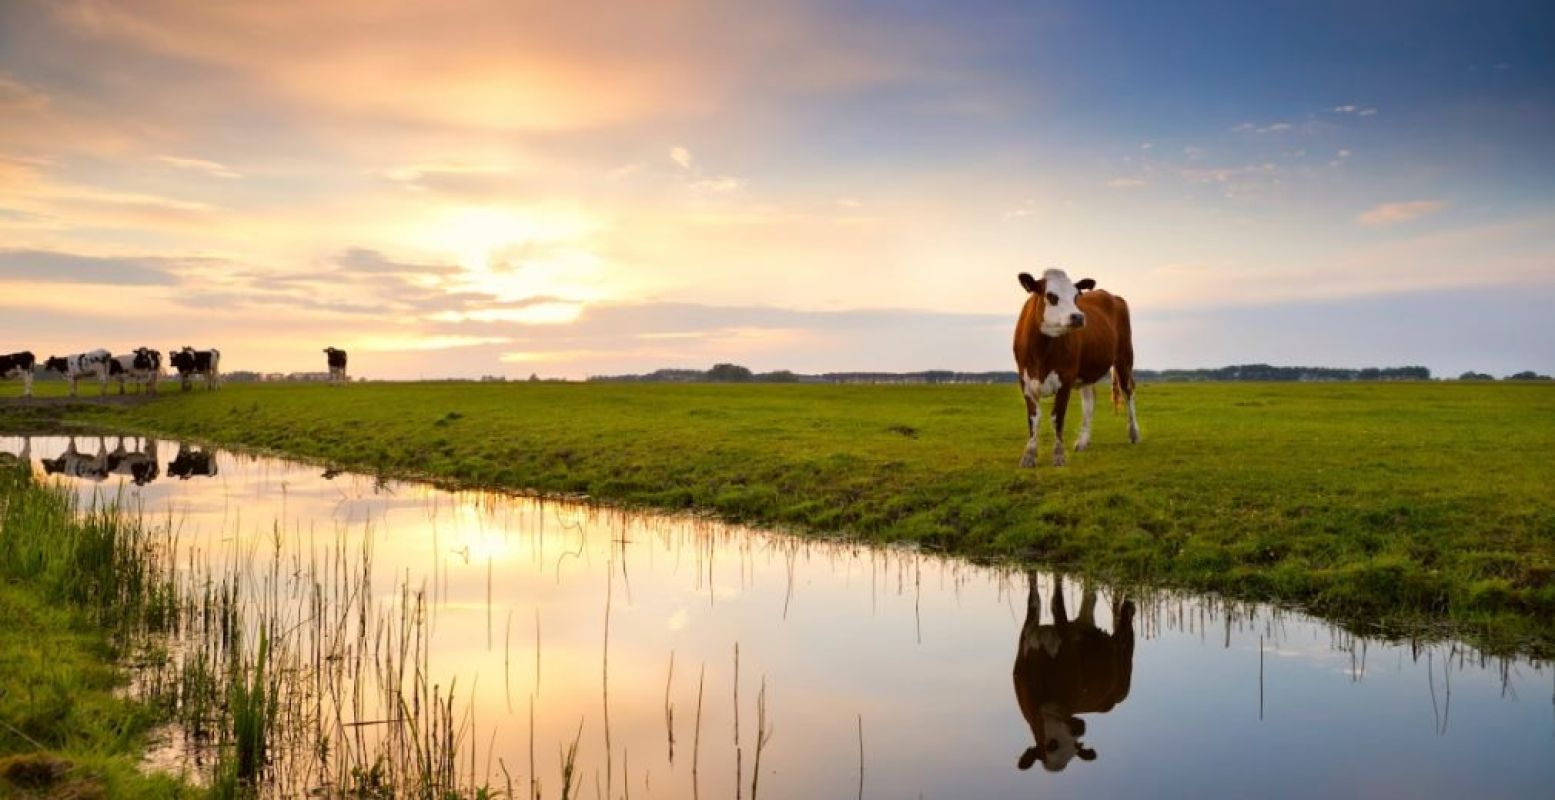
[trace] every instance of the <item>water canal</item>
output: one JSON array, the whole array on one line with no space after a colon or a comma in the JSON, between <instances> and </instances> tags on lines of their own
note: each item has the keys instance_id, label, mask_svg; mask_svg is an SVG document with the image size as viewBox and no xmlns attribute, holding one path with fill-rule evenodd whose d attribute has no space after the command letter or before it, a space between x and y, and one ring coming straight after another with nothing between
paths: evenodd
<instances>
[{"instance_id":1,"label":"water canal","mask_svg":"<svg viewBox=\"0 0 1555 800\"><path fill-rule=\"evenodd\" d=\"M1051 574L977 565L920 552L745 529L693 517L626 512L571 502L443 490L287 461L133 438L0 437L0 450L30 459L37 476L69 486L87 502L116 499L159 528L188 593L231 591L236 605L271 619L288 720L270 755L275 796L346 783L354 771L427 769L433 740L453 743L441 764L461 781L556 798L567 780L575 797L1124 797L1549 797L1555 784L1555 670L1526 660L1484 659L1462 644L1371 642L1299 613L1165 593L1130 598ZM193 769L202 758L199 739L175 735L162 761ZM211 637L214 627L191 625L182 635Z\"/></svg>"}]
</instances>

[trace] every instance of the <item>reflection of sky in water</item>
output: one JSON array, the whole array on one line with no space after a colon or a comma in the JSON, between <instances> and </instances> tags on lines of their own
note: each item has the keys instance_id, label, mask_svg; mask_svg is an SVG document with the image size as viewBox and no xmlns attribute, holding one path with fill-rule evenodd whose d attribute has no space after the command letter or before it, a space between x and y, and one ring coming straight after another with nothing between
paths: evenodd
<instances>
[{"instance_id":1,"label":"reflection of sky in water","mask_svg":"<svg viewBox=\"0 0 1555 800\"><path fill-rule=\"evenodd\" d=\"M559 790L557 746L583 726L580 760L585 788L606 774L602 658L609 595L609 707L612 783L642 797L689 796L698 670L706 665L699 786L709 797L733 794L733 649L739 643L741 744L746 792L754 753L757 690L765 675L774 737L762 757L761 797L822 797L856 793L859 715L863 719L867 795L877 797L1144 796L1547 796L1555 782L1555 712L1551 670L1522 662L1481 666L1447 644L1424 649L1360 642L1304 617L1174 598L1140 601L1130 694L1109 713L1083 715L1095 762L1073 761L1060 773L1015 768L1033 738L1016 702L1011 672L1026 610L1026 577L913 553L773 536L682 517L639 516L554 502L461 494L343 474L326 481L319 467L221 453L215 476L169 477L181 446L158 444L161 476L140 488L116 477L75 483L83 493L117 493L179 528L181 547L241 555L257 570L267 568L277 536L289 554L333 548L339 536L354 546L371 530L373 590L384 605L401 582L426 589L434 603L432 667L444 685L457 675L462 706L474 695L477 759L500 781L499 758L516 778L528 772L528 703L534 694L537 765L549 795ZM676 761L668 760L663 700L672 652ZM63 438L32 438L33 461L65 452ZM1106 594L1096 609L1101 628L1112 629ZM22 439L0 437L0 451L19 453ZM1080 591L1067 583L1070 617L1079 607ZM96 437L81 437L77 452L96 454ZM542 642L538 676L534 648L537 618ZM1260 713L1260 637L1264 637L1262 709Z\"/></svg>"}]
</instances>

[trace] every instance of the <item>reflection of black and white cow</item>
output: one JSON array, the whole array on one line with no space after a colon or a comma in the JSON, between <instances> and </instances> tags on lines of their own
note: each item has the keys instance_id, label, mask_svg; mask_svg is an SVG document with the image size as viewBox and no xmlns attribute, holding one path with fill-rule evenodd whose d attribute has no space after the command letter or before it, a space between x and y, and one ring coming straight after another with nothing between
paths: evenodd
<instances>
[{"instance_id":1,"label":"reflection of black and white cow","mask_svg":"<svg viewBox=\"0 0 1555 800\"><path fill-rule=\"evenodd\" d=\"M115 449L108 454L108 469L110 474L129 478L135 485L142 486L155 480L160 474L156 440L152 439L147 440L139 451L127 451L121 436Z\"/></svg>"},{"instance_id":2,"label":"reflection of black and white cow","mask_svg":"<svg viewBox=\"0 0 1555 800\"><path fill-rule=\"evenodd\" d=\"M1094 624L1095 592L1086 586L1079 613L1073 621L1067 619L1061 579L1056 579L1051 605L1053 623L1041 625L1041 597L1036 574L1029 574L1028 613L1020 637L1013 675L1017 702L1032 731L1036 744L1026 749L1017 762L1022 771L1040 759L1048 771L1062 771L1075 756L1086 761L1096 759L1096 752L1079 741L1087 729L1079 714L1108 712L1127 697L1130 688L1134 646L1133 618L1135 611L1133 601L1113 597L1113 633L1104 633Z\"/></svg>"},{"instance_id":3,"label":"reflection of black and white cow","mask_svg":"<svg viewBox=\"0 0 1555 800\"><path fill-rule=\"evenodd\" d=\"M23 381L23 397L32 397L33 372L36 361L34 354L30 350L6 355L0 355L0 379L6 379L14 377L21 377Z\"/></svg>"},{"instance_id":4,"label":"reflection of black and white cow","mask_svg":"<svg viewBox=\"0 0 1555 800\"><path fill-rule=\"evenodd\" d=\"M186 346L178 350L169 350L169 362L179 373L182 389L186 391L190 389L190 379L195 376L204 376L207 390L220 388L220 374L219 370L220 352L216 348L206 351L196 351L192 347Z\"/></svg>"},{"instance_id":5,"label":"reflection of black and white cow","mask_svg":"<svg viewBox=\"0 0 1555 800\"><path fill-rule=\"evenodd\" d=\"M99 379L102 395L106 395L110 370L111 356L107 350L98 349L88 352L62 357L51 357L44 362L45 369L56 371L65 376L70 384L69 394L73 397L77 396L77 386L80 379L87 376L95 376Z\"/></svg>"},{"instance_id":6,"label":"reflection of black and white cow","mask_svg":"<svg viewBox=\"0 0 1555 800\"><path fill-rule=\"evenodd\" d=\"M327 347L322 351L326 354L329 371L329 379L332 384L345 384L349 381L346 374L347 360L347 351L332 347Z\"/></svg>"},{"instance_id":7,"label":"reflection of black and white cow","mask_svg":"<svg viewBox=\"0 0 1555 800\"><path fill-rule=\"evenodd\" d=\"M187 479L193 477L211 477L217 475L217 465L215 455L203 450L180 447L178 454L174 460L168 463L167 471L169 476L181 479Z\"/></svg>"},{"instance_id":8,"label":"reflection of black and white cow","mask_svg":"<svg viewBox=\"0 0 1555 800\"><path fill-rule=\"evenodd\" d=\"M31 451L31 437L26 435L23 439L21 450L14 454L8 452L0 451L0 469L11 469L26 470L29 476L32 472Z\"/></svg>"},{"instance_id":9,"label":"reflection of black and white cow","mask_svg":"<svg viewBox=\"0 0 1555 800\"><path fill-rule=\"evenodd\" d=\"M128 354L112 357L110 365L110 376L118 381L121 395L125 393L126 381L132 382L144 392L148 387L154 395L157 390L157 383L160 377L162 360L160 352L149 348L141 347Z\"/></svg>"},{"instance_id":10,"label":"reflection of black and white cow","mask_svg":"<svg viewBox=\"0 0 1555 800\"><path fill-rule=\"evenodd\" d=\"M90 456L80 453L77 449L75 438L71 437L65 452L53 459L45 458L40 461L47 475L62 475L66 477L96 481L104 481L110 473L108 452L103 441L100 437L97 455Z\"/></svg>"}]
</instances>

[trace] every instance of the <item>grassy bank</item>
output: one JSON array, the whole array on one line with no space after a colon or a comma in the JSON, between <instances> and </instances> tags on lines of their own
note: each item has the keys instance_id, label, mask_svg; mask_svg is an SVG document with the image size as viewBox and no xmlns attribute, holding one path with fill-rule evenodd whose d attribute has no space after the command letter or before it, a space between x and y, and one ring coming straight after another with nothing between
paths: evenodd
<instances>
[{"instance_id":1,"label":"grassy bank","mask_svg":"<svg viewBox=\"0 0 1555 800\"><path fill-rule=\"evenodd\" d=\"M907 541L972 555L1017 556L1120 580L1142 580L1299 604L1334 618L1386 623L1453 622L1475 629L1493 650L1555 640L1555 459L1555 387L1532 384L1215 384L1146 386L1139 401L1144 443L1129 447L1122 420L1100 409L1091 451L1071 457L1067 468L1016 469L1026 431L1018 391L1008 386L483 385L425 383L349 387L240 385L134 406L81 405L7 412L12 429L63 420L278 450L357 468L491 486L585 493L605 500L659 507L708 509L731 519Z\"/></svg>"},{"instance_id":2,"label":"grassy bank","mask_svg":"<svg viewBox=\"0 0 1555 800\"><path fill-rule=\"evenodd\" d=\"M126 632L146 619L130 619L151 604L135 605L125 593L151 587L130 588L143 575L101 546L122 535L117 520L100 514L78 522L66 497L34 485L25 474L8 466L0 469L0 659L0 797L81 798L172 798L202 794L165 775L143 775L138 767L149 730L164 718L151 706L116 695L126 677L115 665Z\"/></svg>"}]
</instances>

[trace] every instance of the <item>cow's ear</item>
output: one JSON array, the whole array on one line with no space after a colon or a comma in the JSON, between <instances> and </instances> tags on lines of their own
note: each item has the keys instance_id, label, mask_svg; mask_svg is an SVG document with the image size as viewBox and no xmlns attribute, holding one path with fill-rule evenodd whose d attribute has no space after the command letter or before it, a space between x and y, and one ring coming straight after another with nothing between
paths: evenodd
<instances>
[{"instance_id":1,"label":"cow's ear","mask_svg":"<svg viewBox=\"0 0 1555 800\"><path fill-rule=\"evenodd\" d=\"M1038 756L1038 751L1036 747L1030 747L1023 752L1018 761L1017 765L1020 770L1028 770L1035 762Z\"/></svg>"},{"instance_id":2,"label":"cow's ear","mask_svg":"<svg viewBox=\"0 0 1555 800\"><path fill-rule=\"evenodd\" d=\"M1077 756L1083 761L1094 761L1097 756L1095 749L1084 747L1077 748Z\"/></svg>"},{"instance_id":3,"label":"cow's ear","mask_svg":"<svg viewBox=\"0 0 1555 800\"><path fill-rule=\"evenodd\" d=\"M1082 292L1095 289L1096 283L1094 279L1086 278L1075 283L1076 289Z\"/></svg>"},{"instance_id":4,"label":"cow's ear","mask_svg":"<svg viewBox=\"0 0 1555 800\"><path fill-rule=\"evenodd\" d=\"M1028 273L1019 273L1018 279L1021 285L1028 293L1042 294L1045 281L1040 281L1036 279Z\"/></svg>"}]
</instances>

